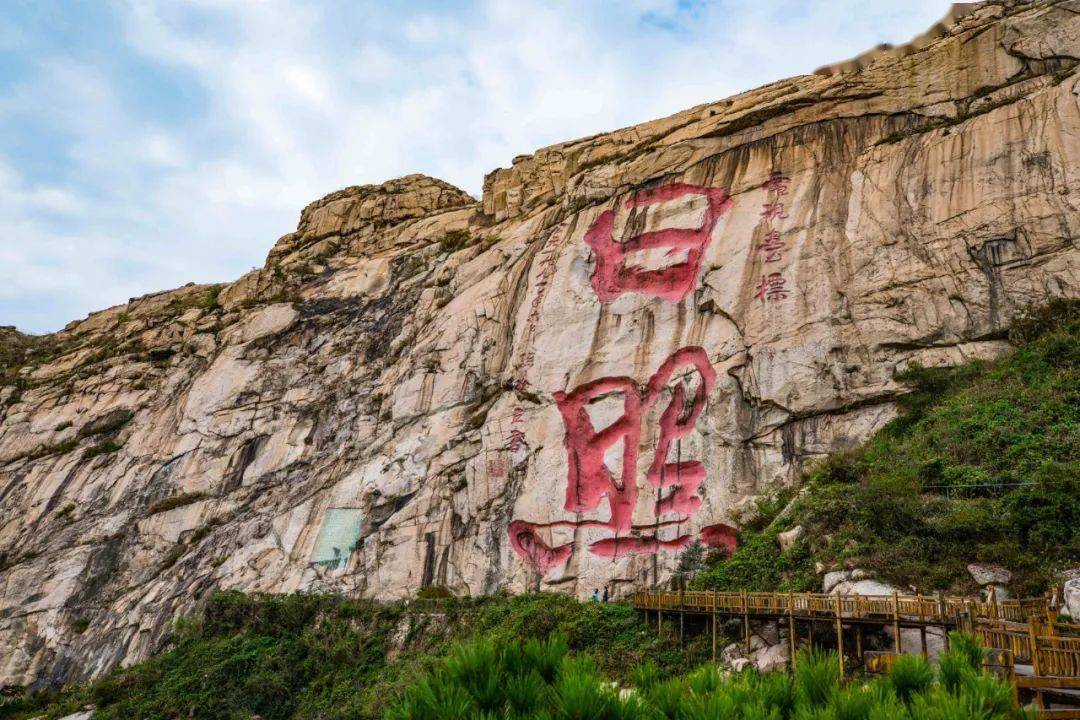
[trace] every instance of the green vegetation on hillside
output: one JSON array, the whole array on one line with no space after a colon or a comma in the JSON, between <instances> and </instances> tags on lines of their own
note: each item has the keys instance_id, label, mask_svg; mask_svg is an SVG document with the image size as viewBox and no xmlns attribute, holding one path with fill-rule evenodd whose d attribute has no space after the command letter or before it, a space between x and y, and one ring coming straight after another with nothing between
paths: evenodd
<instances>
[{"instance_id":1,"label":"green vegetation on hillside","mask_svg":"<svg viewBox=\"0 0 1080 720\"><path fill-rule=\"evenodd\" d=\"M95 706L94 720L199 718L203 720L251 720L338 719L439 720L505 718L516 720L693 720L697 718L738 718L778 720L922 720L976 717L991 720L1026 717L1013 703L1011 687L981 671L983 653L972 637L955 634L936 672L920 656L903 657L888 678L841 684L836 654L805 651L798 656L796 672L762 675L750 670L725 678L715 665L696 666L670 639L655 638L628 605L584 603L563 596L539 595L387 605L322 595L251 596L228 592L213 597L200 621L182 625L167 652L82 688L0 702L0 719L58 718L85 707Z\"/></svg>"},{"instance_id":2,"label":"green vegetation on hillside","mask_svg":"<svg viewBox=\"0 0 1080 720\"><path fill-rule=\"evenodd\" d=\"M1021 594L1043 594L1052 583L1055 570L1080 562L1080 303L1060 301L1022 316L1012 329L1017 351L994 362L975 362L955 368L913 368L900 377L913 391L899 400L901 414L859 449L831 456L812 471L803 493L782 495L764 504L758 520L743 532L741 548L726 562L714 562L694 580L701 588L806 591L820 589L820 579L812 567L816 560L829 567L864 568L901 587L913 586L921 590L975 591L965 566L972 561L1003 565L1013 572L1012 590ZM775 536L797 525L804 526L806 541L782 554ZM794 497L790 508L780 515L784 501Z\"/></svg>"},{"instance_id":3,"label":"green vegetation on hillside","mask_svg":"<svg viewBox=\"0 0 1080 720\"><path fill-rule=\"evenodd\" d=\"M631 692L620 692L620 687L609 683L588 658L571 656L560 640L496 643L481 641L455 647L437 669L414 684L386 715L387 720L466 720L495 718L561 720L939 720L958 719L1003 720L1026 716L1014 703L1010 685L982 672L982 653L972 638L953 635L953 648L943 656L937 673L920 655L899 658L889 676L879 680L841 684L836 653L803 652L797 659L794 675L781 672L765 675L747 670L726 678L714 664L705 665L682 677L664 678L655 666L641 665L634 674Z\"/></svg>"},{"instance_id":4,"label":"green vegetation on hillside","mask_svg":"<svg viewBox=\"0 0 1080 720\"><path fill-rule=\"evenodd\" d=\"M656 637L628 605L583 603L562 595L497 596L405 604L382 604L323 595L246 596L237 592L214 595L200 620L181 624L167 652L79 689L0 703L0 718L60 717L89 704L98 708L94 720L114 720L184 718L248 720L255 714L266 720L351 720L382 717L389 703L417 679L433 669L455 641L474 639L502 647L529 638L563 637L576 656L587 659L607 677L627 681L632 668L649 658L667 673L680 674L691 668L690 654L678 648L677 639Z\"/></svg>"}]
</instances>

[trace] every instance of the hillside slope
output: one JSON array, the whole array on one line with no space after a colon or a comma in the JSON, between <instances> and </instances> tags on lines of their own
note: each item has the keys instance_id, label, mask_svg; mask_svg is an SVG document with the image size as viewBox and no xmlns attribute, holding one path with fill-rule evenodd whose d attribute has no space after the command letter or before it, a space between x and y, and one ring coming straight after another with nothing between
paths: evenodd
<instances>
[{"instance_id":1,"label":"hillside slope","mask_svg":"<svg viewBox=\"0 0 1080 720\"><path fill-rule=\"evenodd\" d=\"M1037 597L1062 584L1061 570L1080 569L1080 303L1057 302L1020 318L1011 334L1019 348L998 361L969 363L953 368L910 368L900 379L913 384L913 391L900 399L901 414L861 447L832 456L812 471L801 493L784 492L765 503L742 535L743 545L730 559L718 559L694 578L695 586L711 589L821 591L822 572L861 569L899 589L974 595L982 589L968 570L970 564L1005 568L1003 589L1019 597ZM801 527L801 540L782 552L777 536Z\"/></svg>"},{"instance_id":2,"label":"hillside slope","mask_svg":"<svg viewBox=\"0 0 1080 720\"><path fill-rule=\"evenodd\" d=\"M646 124L545 148L487 176L481 201L440 181L418 175L334 193L304 208L296 231L278 240L264 266L225 286L187 286L104 311L1 357L0 419L0 685L53 684L95 675L158 650L176 616L197 608L214 588L260 591L327 590L394 600L435 584L465 595L541 588L585 596L605 584L618 596L669 578L681 550L696 539L726 547L738 509L776 486L795 483L807 461L855 446L895 417L899 370L998 356L1012 347L1004 335L1017 308L1080 294L1080 176L1080 0L1008 1L985 3L926 46L879 58L855 72L796 77Z\"/></svg>"}]
</instances>

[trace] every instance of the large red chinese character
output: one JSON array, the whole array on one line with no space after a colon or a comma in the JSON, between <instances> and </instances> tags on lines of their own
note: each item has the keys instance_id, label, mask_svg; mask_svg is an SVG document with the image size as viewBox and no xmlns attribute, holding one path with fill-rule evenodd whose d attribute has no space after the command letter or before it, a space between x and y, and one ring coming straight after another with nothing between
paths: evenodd
<instances>
[{"instance_id":1,"label":"large red chinese character","mask_svg":"<svg viewBox=\"0 0 1080 720\"><path fill-rule=\"evenodd\" d=\"M514 520L509 529L514 550L543 574L570 558L572 543L552 548L539 537L539 530L558 528L604 528L615 535L592 542L588 549L596 555L610 557L680 548L691 542L691 535L680 535L666 540L659 537L660 529L678 525L692 518L702 504L697 492L707 476L701 461L668 460L674 443L692 432L715 385L716 375L703 348L691 347L674 352L642 388L628 377L603 378L583 385L570 392L554 395L565 426L564 444L567 452L567 486L564 510L577 515L595 510L607 499L608 520L566 520L543 524ZM652 507L655 523L634 526L633 517L638 501L637 467L643 415L660 401L667 390L671 397L659 418L659 437L646 480L662 493ZM588 412L588 405L597 399L618 396L622 404L618 418L601 429L596 429ZM615 476L605 463L606 452L621 442L621 465ZM691 377L699 378L691 396L689 390Z\"/></svg>"},{"instance_id":2,"label":"large red chinese character","mask_svg":"<svg viewBox=\"0 0 1080 720\"><path fill-rule=\"evenodd\" d=\"M609 526L618 531L629 531L637 498L636 469L639 446L642 400L636 383L628 378L608 378L589 383L568 394L558 392L554 396L563 419L565 430L564 443L567 451L568 473L567 491L564 509L575 514L596 509L603 497L607 497L610 510ZM600 431L595 429L586 409L591 400L613 394L621 394L623 399L623 415ZM603 460L606 451L619 441L623 441L621 477L615 481Z\"/></svg>"},{"instance_id":3,"label":"large red chinese character","mask_svg":"<svg viewBox=\"0 0 1080 720\"><path fill-rule=\"evenodd\" d=\"M660 203L683 198L705 197L706 207L703 222L699 228L668 228L634 235L619 242L614 239L615 211L607 211L601 214L587 232L584 239L595 254L596 266L591 278L593 288L602 303L612 302L624 293L639 292L673 302L681 301L696 285L705 251L712 239L712 233L719 219L734 203L723 188L708 188L686 184L674 184L637 194L624 204L627 209L645 208ZM665 257L679 260L657 270L631 263L631 258L638 252L666 249Z\"/></svg>"}]
</instances>

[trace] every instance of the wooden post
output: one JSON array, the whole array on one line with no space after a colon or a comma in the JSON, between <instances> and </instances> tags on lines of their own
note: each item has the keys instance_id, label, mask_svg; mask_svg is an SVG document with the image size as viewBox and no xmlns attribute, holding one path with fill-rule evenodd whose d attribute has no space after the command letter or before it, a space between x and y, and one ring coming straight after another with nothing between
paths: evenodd
<instances>
[{"instance_id":1,"label":"wooden post","mask_svg":"<svg viewBox=\"0 0 1080 720\"><path fill-rule=\"evenodd\" d=\"M925 625L920 627L921 654L925 659L928 655L927 640L927 629Z\"/></svg>"},{"instance_id":2,"label":"wooden post","mask_svg":"<svg viewBox=\"0 0 1080 720\"><path fill-rule=\"evenodd\" d=\"M841 598L838 591L834 596L834 605L838 652L840 671L840 680L844 681L845 665L844 659L843 636L842 613Z\"/></svg>"},{"instance_id":3,"label":"wooden post","mask_svg":"<svg viewBox=\"0 0 1080 720\"><path fill-rule=\"evenodd\" d=\"M862 628L861 624L857 624L855 628L856 630L856 651L857 661L860 667L864 665L862 645Z\"/></svg>"},{"instance_id":4,"label":"wooden post","mask_svg":"<svg viewBox=\"0 0 1080 720\"><path fill-rule=\"evenodd\" d=\"M814 646L814 622L812 616L808 621L808 645L810 650L812 651Z\"/></svg>"},{"instance_id":5,"label":"wooden post","mask_svg":"<svg viewBox=\"0 0 1080 720\"><path fill-rule=\"evenodd\" d=\"M680 622L679 633L680 647L684 647L684 632L685 610L682 608L680 608L679 616Z\"/></svg>"},{"instance_id":6,"label":"wooden post","mask_svg":"<svg viewBox=\"0 0 1080 720\"><path fill-rule=\"evenodd\" d=\"M902 651L902 645L900 632L899 615L899 603L898 592L894 591L893 594L893 616L894 644L895 652L899 655Z\"/></svg>"},{"instance_id":7,"label":"wooden post","mask_svg":"<svg viewBox=\"0 0 1080 720\"><path fill-rule=\"evenodd\" d=\"M657 625L658 632L658 636L662 637L662 610L658 610L658 627Z\"/></svg>"},{"instance_id":8,"label":"wooden post","mask_svg":"<svg viewBox=\"0 0 1080 720\"><path fill-rule=\"evenodd\" d=\"M747 591L745 589L741 591L742 599L744 634L744 641L747 658L750 654L750 637L749 614Z\"/></svg>"},{"instance_id":9,"label":"wooden post","mask_svg":"<svg viewBox=\"0 0 1080 720\"><path fill-rule=\"evenodd\" d=\"M789 592L788 595L788 608L789 640L790 648L791 668L795 667L797 647L796 627L794 617L794 594Z\"/></svg>"},{"instance_id":10,"label":"wooden post","mask_svg":"<svg viewBox=\"0 0 1080 720\"><path fill-rule=\"evenodd\" d=\"M714 602L711 620L712 659L714 663L717 661L717 614Z\"/></svg>"},{"instance_id":11,"label":"wooden post","mask_svg":"<svg viewBox=\"0 0 1080 720\"><path fill-rule=\"evenodd\" d=\"M938 614L940 618L943 635L944 649L947 653L950 649L949 627L947 623L947 612L944 595L938 590L937 597Z\"/></svg>"},{"instance_id":12,"label":"wooden post","mask_svg":"<svg viewBox=\"0 0 1080 720\"><path fill-rule=\"evenodd\" d=\"M1033 669L1033 675L1037 678L1042 675L1042 669L1039 656L1037 634L1037 624L1034 618L1029 619L1029 645ZM1041 689L1035 689L1035 699L1036 707L1040 709L1045 709L1045 704L1043 694Z\"/></svg>"},{"instance_id":13,"label":"wooden post","mask_svg":"<svg viewBox=\"0 0 1080 720\"><path fill-rule=\"evenodd\" d=\"M989 610L991 617L995 619L999 617L997 597L995 586L991 585L988 598Z\"/></svg>"}]
</instances>

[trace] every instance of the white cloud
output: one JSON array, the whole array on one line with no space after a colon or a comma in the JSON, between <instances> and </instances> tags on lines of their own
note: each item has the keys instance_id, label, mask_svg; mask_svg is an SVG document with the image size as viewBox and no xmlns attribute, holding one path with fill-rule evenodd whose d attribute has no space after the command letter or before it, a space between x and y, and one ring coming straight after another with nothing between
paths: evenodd
<instances>
[{"instance_id":1,"label":"white cloud","mask_svg":"<svg viewBox=\"0 0 1080 720\"><path fill-rule=\"evenodd\" d=\"M228 280L260 263L276 238L292 229L305 203L345 185L378 182L410 172L427 172L478 194L484 173L540 146L647 120L853 55L883 40L902 41L927 28L947 7L937 0L892 0L870 4L854 0L725 0L684 10L673 0L638 0L622 3L483 0L451 11L444 6L344 3L135 0L115 7L123 32L115 41L117 56L128 54L198 87L198 108L174 121L146 111L125 93L124 62L104 65L55 53L27 59L34 67L0 102L0 118L33 117L68 141L46 180L25 163L0 156L0 216L6 231L0 246L0 320L38 331L56 329L68 320L136 294L196 281Z\"/></svg>"}]
</instances>

